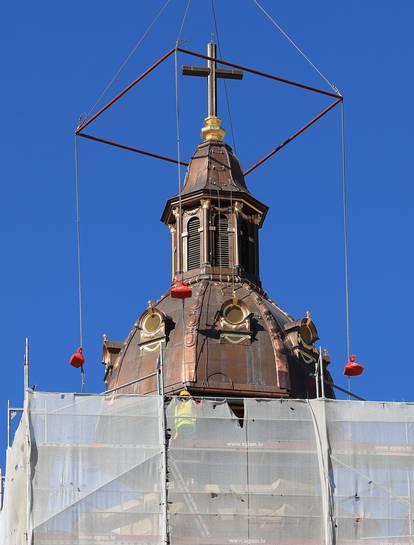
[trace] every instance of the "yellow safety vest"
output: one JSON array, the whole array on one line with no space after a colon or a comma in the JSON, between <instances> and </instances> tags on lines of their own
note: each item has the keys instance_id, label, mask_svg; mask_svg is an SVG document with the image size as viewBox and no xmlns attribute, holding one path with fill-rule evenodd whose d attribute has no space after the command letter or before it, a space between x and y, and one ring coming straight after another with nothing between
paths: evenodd
<instances>
[{"instance_id":1,"label":"yellow safety vest","mask_svg":"<svg viewBox=\"0 0 414 545\"><path fill-rule=\"evenodd\" d=\"M196 421L194 414L193 400L184 400L178 399L177 404L175 408L175 426L176 432L183 426L191 425L194 426Z\"/></svg>"}]
</instances>

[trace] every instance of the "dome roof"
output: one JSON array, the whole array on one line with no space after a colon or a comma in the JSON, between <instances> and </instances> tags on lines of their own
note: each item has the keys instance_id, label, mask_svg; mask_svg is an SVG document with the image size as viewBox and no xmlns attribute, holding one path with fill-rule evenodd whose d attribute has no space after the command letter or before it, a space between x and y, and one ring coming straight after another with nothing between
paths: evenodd
<instances>
[{"instance_id":1,"label":"dome roof","mask_svg":"<svg viewBox=\"0 0 414 545\"><path fill-rule=\"evenodd\" d=\"M192 297L184 300L173 298L170 290L139 317L116 358L110 358L106 375L108 388L114 388L135 381L121 391L125 393L151 394L158 391L156 374L162 358L164 391L168 394L177 394L184 388L196 395L306 398L315 396L315 365L320 355L314 344L319 337L310 316L296 321L269 299L260 287L258 235L268 208L248 192L240 164L229 146L218 140L212 140L198 145L189 165L181 197L175 196L167 201L162 219L169 226L172 239L172 279L184 279L192 285ZM326 386L325 394L334 397L331 387Z\"/></svg>"},{"instance_id":2,"label":"dome roof","mask_svg":"<svg viewBox=\"0 0 414 545\"><path fill-rule=\"evenodd\" d=\"M187 170L181 195L181 199L183 203L196 199L199 195L203 195L207 198L220 199L232 197L252 206L252 210L259 211L261 215L261 222L263 222L268 210L267 206L252 196L247 187L240 163L229 146L223 142L214 140L199 144L192 157ZM167 200L161 220L165 223L172 223L172 210L178 203L180 199L178 195Z\"/></svg>"},{"instance_id":3,"label":"dome roof","mask_svg":"<svg viewBox=\"0 0 414 545\"><path fill-rule=\"evenodd\" d=\"M211 141L202 143L198 146L191 160L187 174L184 182L183 195L204 189L214 191L218 189L226 191L237 191L249 193L244 178L239 162L233 153L231 147L224 143L219 141Z\"/></svg>"},{"instance_id":4,"label":"dome roof","mask_svg":"<svg viewBox=\"0 0 414 545\"><path fill-rule=\"evenodd\" d=\"M110 389L157 371L160 341L163 341L164 386L166 393L177 393L185 386L192 394L207 395L230 395L264 397L313 397L315 386L309 376L313 347L308 348L308 362L298 355L294 332L300 325L267 297L265 293L248 283L238 283L233 291L233 284L202 280L193 285L193 296L183 304L181 300L173 299L169 292L143 313L134 325L115 363L107 384ZM146 393L156 392L157 387L156 378L152 377L121 390L125 392Z\"/></svg>"}]
</instances>

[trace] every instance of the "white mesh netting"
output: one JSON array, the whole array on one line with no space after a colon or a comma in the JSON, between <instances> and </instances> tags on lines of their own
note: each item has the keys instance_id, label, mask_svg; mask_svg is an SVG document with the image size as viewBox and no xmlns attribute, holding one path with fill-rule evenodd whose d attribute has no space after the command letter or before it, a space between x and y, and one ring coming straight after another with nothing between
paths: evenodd
<instances>
[{"instance_id":1,"label":"white mesh netting","mask_svg":"<svg viewBox=\"0 0 414 545\"><path fill-rule=\"evenodd\" d=\"M181 412L181 400L174 398L166 405L168 445L166 482L163 463L162 400L159 396L84 396L34 393L29 396L29 418L23 420L8 455L6 495L0 523L2 542L7 545L23 545L27 529L31 545L84 545L102 543L162 545L167 527L171 545L222 544L294 545L351 544L413 544L414 405L403 403L385 403L342 401L259 400L245 399L229 405L224 401L203 399ZM166 518L163 501L166 483L168 506ZM25 441L27 419L29 424L30 445Z\"/></svg>"},{"instance_id":2,"label":"white mesh netting","mask_svg":"<svg viewBox=\"0 0 414 545\"><path fill-rule=\"evenodd\" d=\"M28 481L27 477L29 468L28 463L28 439L26 418L22 418L15 434L13 447L7 449L6 464L5 486L6 494L4 498L3 508L0 514L0 543L3 545L27 545L28 505Z\"/></svg>"},{"instance_id":3,"label":"white mesh netting","mask_svg":"<svg viewBox=\"0 0 414 545\"><path fill-rule=\"evenodd\" d=\"M111 541L127 545L139 543L158 543L160 534L161 444L159 421L161 414L161 400L156 397L139 397L121 396L117 398L97 396L79 396L68 394L35 394L30 395L29 410L31 445L32 530L35 545L53 545L57 544L82 545Z\"/></svg>"}]
</instances>

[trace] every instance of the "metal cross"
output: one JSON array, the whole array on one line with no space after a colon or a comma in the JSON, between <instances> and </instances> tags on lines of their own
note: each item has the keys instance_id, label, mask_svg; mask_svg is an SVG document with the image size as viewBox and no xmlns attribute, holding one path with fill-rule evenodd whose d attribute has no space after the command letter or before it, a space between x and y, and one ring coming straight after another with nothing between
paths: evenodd
<instances>
[{"instance_id":1,"label":"metal cross","mask_svg":"<svg viewBox=\"0 0 414 545\"><path fill-rule=\"evenodd\" d=\"M207 55L212 60L208 60L208 67L184 66L182 68L182 74L189 76L208 77L208 117L217 117L217 78L228 79L237 79L239 80L243 78L243 72L238 70L220 69L216 67L216 43L210 42L207 48Z\"/></svg>"}]
</instances>

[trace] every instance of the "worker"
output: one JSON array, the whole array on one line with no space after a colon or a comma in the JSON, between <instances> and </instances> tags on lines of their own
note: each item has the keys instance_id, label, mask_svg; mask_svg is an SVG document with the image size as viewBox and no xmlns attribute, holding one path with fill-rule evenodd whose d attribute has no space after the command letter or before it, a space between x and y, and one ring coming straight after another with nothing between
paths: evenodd
<instances>
[{"instance_id":1,"label":"worker","mask_svg":"<svg viewBox=\"0 0 414 545\"><path fill-rule=\"evenodd\" d=\"M192 439L194 436L196 420L194 408L194 403L190 393L186 390L182 390L179 395L175 409L175 432L174 439Z\"/></svg>"}]
</instances>

